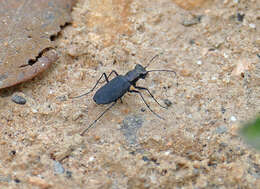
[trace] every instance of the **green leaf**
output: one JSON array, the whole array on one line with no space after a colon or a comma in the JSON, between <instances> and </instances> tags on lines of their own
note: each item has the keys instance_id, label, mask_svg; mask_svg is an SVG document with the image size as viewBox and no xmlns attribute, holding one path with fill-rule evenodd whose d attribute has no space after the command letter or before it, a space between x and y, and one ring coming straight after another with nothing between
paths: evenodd
<instances>
[{"instance_id":1,"label":"green leaf","mask_svg":"<svg viewBox=\"0 0 260 189\"><path fill-rule=\"evenodd\" d=\"M241 130L241 134L246 141L247 142L252 146L257 149L260 150L260 117L259 117L254 121L245 125Z\"/></svg>"}]
</instances>

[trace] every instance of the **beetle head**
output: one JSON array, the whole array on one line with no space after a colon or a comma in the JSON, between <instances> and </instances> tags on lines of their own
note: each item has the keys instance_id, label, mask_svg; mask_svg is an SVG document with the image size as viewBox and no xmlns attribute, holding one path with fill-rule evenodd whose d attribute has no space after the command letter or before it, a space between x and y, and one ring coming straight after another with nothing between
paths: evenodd
<instances>
[{"instance_id":1,"label":"beetle head","mask_svg":"<svg viewBox=\"0 0 260 189\"><path fill-rule=\"evenodd\" d=\"M135 66L135 70L140 76L140 78L144 79L146 76L148 72L146 70L142 65L138 64Z\"/></svg>"}]
</instances>

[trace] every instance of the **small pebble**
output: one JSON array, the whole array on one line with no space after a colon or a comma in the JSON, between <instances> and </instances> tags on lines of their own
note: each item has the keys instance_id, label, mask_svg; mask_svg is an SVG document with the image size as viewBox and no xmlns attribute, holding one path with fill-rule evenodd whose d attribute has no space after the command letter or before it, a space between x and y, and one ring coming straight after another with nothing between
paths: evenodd
<instances>
[{"instance_id":1,"label":"small pebble","mask_svg":"<svg viewBox=\"0 0 260 189\"><path fill-rule=\"evenodd\" d=\"M9 155L13 156L16 155L16 151L14 150L13 150L9 152Z\"/></svg>"},{"instance_id":2,"label":"small pebble","mask_svg":"<svg viewBox=\"0 0 260 189\"><path fill-rule=\"evenodd\" d=\"M66 171L66 176L67 178L71 178L72 176L72 172L70 171Z\"/></svg>"},{"instance_id":3,"label":"small pebble","mask_svg":"<svg viewBox=\"0 0 260 189\"><path fill-rule=\"evenodd\" d=\"M229 54L224 53L223 56L226 58L230 57L227 55Z\"/></svg>"},{"instance_id":4,"label":"small pebble","mask_svg":"<svg viewBox=\"0 0 260 189\"><path fill-rule=\"evenodd\" d=\"M195 40L191 39L190 41L189 39L189 44L191 44L191 45L195 44Z\"/></svg>"},{"instance_id":5,"label":"small pebble","mask_svg":"<svg viewBox=\"0 0 260 189\"><path fill-rule=\"evenodd\" d=\"M16 179L13 180L17 183L20 183L21 181L20 180L16 178Z\"/></svg>"},{"instance_id":6,"label":"small pebble","mask_svg":"<svg viewBox=\"0 0 260 189\"><path fill-rule=\"evenodd\" d=\"M32 108L32 113L37 113L39 111L36 109Z\"/></svg>"},{"instance_id":7,"label":"small pebble","mask_svg":"<svg viewBox=\"0 0 260 189\"><path fill-rule=\"evenodd\" d=\"M223 115L226 111L227 110L223 107L221 107L221 111Z\"/></svg>"},{"instance_id":8,"label":"small pebble","mask_svg":"<svg viewBox=\"0 0 260 189\"><path fill-rule=\"evenodd\" d=\"M243 22L243 21L245 14L241 13L238 13L237 16L238 21Z\"/></svg>"},{"instance_id":9,"label":"small pebble","mask_svg":"<svg viewBox=\"0 0 260 189\"><path fill-rule=\"evenodd\" d=\"M201 65L202 63L201 59L200 61L199 59L197 62L198 65Z\"/></svg>"},{"instance_id":10,"label":"small pebble","mask_svg":"<svg viewBox=\"0 0 260 189\"><path fill-rule=\"evenodd\" d=\"M65 171L61 163L57 161L55 161L54 164L54 173L57 174L63 174Z\"/></svg>"},{"instance_id":11,"label":"small pebble","mask_svg":"<svg viewBox=\"0 0 260 189\"><path fill-rule=\"evenodd\" d=\"M150 159L146 156L144 156L142 157L143 161L148 162L149 160Z\"/></svg>"},{"instance_id":12,"label":"small pebble","mask_svg":"<svg viewBox=\"0 0 260 189\"><path fill-rule=\"evenodd\" d=\"M69 98L65 95L61 95L63 96L58 96L57 99L61 101L65 101Z\"/></svg>"},{"instance_id":13,"label":"small pebble","mask_svg":"<svg viewBox=\"0 0 260 189\"><path fill-rule=\"evenodd\" d=\"M195 16L191 19L189 19L183 20L182 25L186 27L188 27L194 25L195 25L201 22L201 20L202 16Z\"/></svg>"},{"instance_id":14,"label":"small pebble","mask_svg":"<svg viewBox=\"0 0 260 189\"><path fill-rule=\"evenodd\" d=\"M250 28L255 29L256 27L257 26L253 23L250 23L249 26Z\"/></svg>"},{"instance_id":15,"label":"small pebble","mask_svg":"<svg viewBox=\"0 0 260 189\"><path fill-rule=\"evenodd\" d=\"M53 90L49 90L49 94L53 94L55 92Z\"/></svg>"},{"instance_id":16,"label":"small pebble","mask_svg":"<svg viewBox=\"0 0 260 189\"><path fill-rule=\"evenodd\" d=\"M218 134L223 134L224 133L228 131L226 130L228 130L226 126L221 126L217 128L216 128L215 132Z\"/></svg>"},{"instance_id":17,"label":"small pebble","mask_svg":"<svg viewBox=\"0 0 260 189\"><path fill-rule=\"evenodd\" d=\"M230 120L234 122L237 120L235 116L231 116Z\"/></svg>"},{"instance_id":18,"label":"small pebble","mask_svg":"<svg viewBox=\"0 0 260 189\"><path fill-rule=\"evenodd\" d=\"M88 161L89 162L91 162L95 160L95 157L91 156Z\"/></svg>"},{"instance_id":19,"label":"small pebble","mask_svg":"<svg viewBox=\"0 0 260 189\"><path fill-rule=\"evenodd\" d=\"M168 99L164 99L164 102L167 107L170 107L172 104L172 102Z\"/></svg>"},{"instance_id":20,"label":"small pebble","mask_svg":"<svg viewBox=\"0 0 260 189\"><path fill-rule=\"evenodd\" d=\"M16 103L17 104L24 105L26 103L26 99L21 96L15 95L12 96L12 101Z\"/></svg>"},{"instance_id":21,"label":"small pebble","mask_svg":"<svg viewBox=\"0 0 260 189\"><path fill-rule=\"evenodd\" d=\"M216 80L218 78L214 76L213 77L212 75L211 80Z\"/></svg>"}]
</instances>

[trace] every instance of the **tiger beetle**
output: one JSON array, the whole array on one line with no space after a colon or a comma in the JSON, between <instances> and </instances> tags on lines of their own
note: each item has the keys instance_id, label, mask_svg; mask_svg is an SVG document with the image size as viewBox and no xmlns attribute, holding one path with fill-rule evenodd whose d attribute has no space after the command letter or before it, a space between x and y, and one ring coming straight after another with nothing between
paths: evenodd
<instances>
[{"instance_id":1,"label":"tiger beetle","mask_svg":"<svg viewBox=\"0 0 260 189\"><path fill-rule=\"evenodd\" d=\"M145 104L150 111L156 116L161 119L165 119L159 115L152 110L144 98L142 94L139 90L144 90L148 92L148 93L157 104L163 108L167 108L168 107L162 105L157 101L149 90L149 89L144 87L138 86L136 84L139 79L145 79L148 73L151 72L158 71L173 72L176 77L176 72L172 70L151 70L147 71L146 69L149 65L158 55L155 55L145 67L139 64L136 65L134 69L129 71L124 75L120 75L114 70L113 69L107 77L107 73L103 73L94 86L90 91L79 96L73 97L71 98L78 98L87 95L92 92L93 92L96 87L100 82L103 77L104 76L107 83L105 85L98 89L93 98L96 104L112 104L95 119L87 128L82 131L80 135L83 136L88 130L90 128L108 111L115 105L118 99L122 101L121 97L127 93L127 92L139 94ZM109 82L109 77L113 74L117 75L117 76L110 81Z\"/></svg>"}]
</instances>

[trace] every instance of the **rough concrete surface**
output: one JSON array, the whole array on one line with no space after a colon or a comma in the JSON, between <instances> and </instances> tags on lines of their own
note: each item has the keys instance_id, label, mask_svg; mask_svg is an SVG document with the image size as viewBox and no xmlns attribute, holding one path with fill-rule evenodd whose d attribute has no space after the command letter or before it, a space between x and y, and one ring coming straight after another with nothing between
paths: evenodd
<instances>
[{"instance_id":1,"label":"rough concrete surface","mask_svg":"<svg viewBox=\"0 0 260 189\"><path fill-rule=\"evenodd\" d=\"M241 125L257 115L260 110L260 31L260 0L218 0L204 3L189 10L184 9L177 5L181 1L161 0L119 0L111 1L79 0L72 13L73 20L71 25L65 28L58 39L59 61L48 70L31 81L0 91L0 188L109 188L113 189L130 188L255 188L260 188L260 153L248 147L238 135L238 131ZM155 54L160 54L146 69L171 69L176 71L177 77L170 73L162 72L150 72L146 80L139 80L138 85L148 87L159 102L169 104L168 109L162 109L143 91L145 98L153 110L166 119L162 121L152 114L136 94L127 94L108 112L83 136L79 135L108 105L95 105L92 99L94 92L81 98L71 99L70 97L79 95L90 90L103 72L109 73L112 69L123 75L138 63L146 65ZM14 94L27 100L24 105L11 101Z\"/></svg>"}]
</instances>

